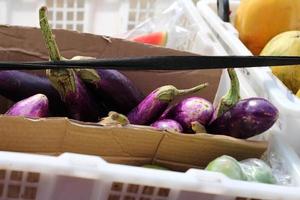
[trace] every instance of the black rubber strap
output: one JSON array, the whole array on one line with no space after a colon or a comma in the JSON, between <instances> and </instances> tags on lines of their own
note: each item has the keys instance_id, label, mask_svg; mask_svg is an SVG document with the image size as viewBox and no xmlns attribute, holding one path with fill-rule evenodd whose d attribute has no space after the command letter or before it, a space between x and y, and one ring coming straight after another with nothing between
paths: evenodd
<instances>
[{"instance_id":1,"label":"black rubber strap","mask_svg":"<svg viewBox=\"0 0 300 200\"><path fill-rule=\"evenodd\" d=\"M300 65L300 57L289 56L157 56L153 57L144 57L124 58L83 60L54 61L20 62L0 62L0 70L36 70L47 69L70 68L94 68L126 70L184 70L207 69L237 68L252 67L276 66L293 65Z\"/></svg>"}]
</instances>

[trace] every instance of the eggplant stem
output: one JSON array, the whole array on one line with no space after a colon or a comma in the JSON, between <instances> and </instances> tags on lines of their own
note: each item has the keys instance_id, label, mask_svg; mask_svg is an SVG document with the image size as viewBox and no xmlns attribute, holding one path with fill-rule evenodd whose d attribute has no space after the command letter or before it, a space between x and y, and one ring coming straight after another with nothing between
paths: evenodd
<instances>
[{"instance_id":1,"label":"eggplant stem","mask_svg":"<svg viewBox=\"0 0 300 200\"><path fill-rule=\"evenodd\" d=\"M240 100L240 90L239 81L236 73L234 68L228 68L227 71L229 75L231 84L230 88L226 95L225 95L221 98L220 103L218 108L217 117L221 116L221 115L227 111L233 106Z\"/></svg>"},{"instance_id":2,"label":"eggplant stem","mask_svg":"<svg viewBox=\"0 0 300 200\"><path fill-rule=\"evenodd\" d=\"M204 84L199 85L192 88L186 89L178 89L172 85L168 85L164 86L161 87L156 90L157 94L157 97L155 97L161 101L168 102L169 102L173 100L176 96L183 95L187 94L194 93L208 86L208 83L204 83Z\"/></svg>"},{"instance_id":3,"label":"eggplant stem","mask_svg":"<svg viewBox=\"0 0 300 200\"><path fill-rule=\"evenodd\" d=\"M39 12L39 16L40 26L44 40L48 49L50 58L53 61L59 61L63 58L61 58L59 50L53 34L49 24L48 21L46 13L47 12L47 8L44 6L40 8Z\"/></svg>"},{"instance_id":4,"label":"eggplant stem","mask_svg":"<svg viewBox=\"0 0 300 200\"><path fill-rule=\"evenodd\" d=\"M46 73L53 86L60 94L60 95L64 101L66 96L71 90L72 92L76 91L76 75L74 71L75 70L58 68L59 69L48 69L47 68ZM61 56L56 42L50 26L48 22L48 19L46 14L47 10L48 9L44 6L40 8L39 13L40 29L41 27L42 35L49 53L50 60L54 61L67 60Z\"/></svg>"},{"instance_id":5,"label":"eggplant stem","mask_svg":"<svg viewBox=\"0 0 300 200\"><path fill-rule=\"evenodd\" d=\"M200 85L187 89L181 89L177 90L177 94L175 95L183 95L187 94L194 93L208 86L208 83L205 83Z\"/></svg>"}]
</instances>

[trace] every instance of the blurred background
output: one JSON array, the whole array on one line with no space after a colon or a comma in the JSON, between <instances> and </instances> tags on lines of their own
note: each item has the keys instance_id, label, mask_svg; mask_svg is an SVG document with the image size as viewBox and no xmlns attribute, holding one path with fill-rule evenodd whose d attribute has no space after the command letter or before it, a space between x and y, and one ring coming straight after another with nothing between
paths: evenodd
<instances>
[{"instance_id":1,"label":"blurred background","mask_svg":"<svg viewBox=\"0 0 300 200\"><path fill-rule=\"evenodd\" d=\"M173 3L176 0L12 0L0 0L0 24L30 26L39 27L38 16L38 10L40 6L45 5L48 7L48 15L52 28L60 28L102 35L106 35L115 36L133 29L137 25L149 18L161 12Z\"/></svg>"}]
</instances>

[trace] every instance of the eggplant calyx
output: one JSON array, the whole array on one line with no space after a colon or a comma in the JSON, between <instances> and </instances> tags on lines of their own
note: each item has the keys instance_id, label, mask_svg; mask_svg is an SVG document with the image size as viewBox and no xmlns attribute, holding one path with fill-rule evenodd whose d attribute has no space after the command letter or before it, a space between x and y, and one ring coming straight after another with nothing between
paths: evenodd
<instances>
[{"instance_id":1,"label":"eggplant calyx","mask_svg":"<svg viewBox=\"0 0 300 200\"><path fill-rule=\"evenodd\" d=\"M197 121L193 121L192 123L191 121L191 126L192 130L196 133L207 133L205 128L202 124Z\"/></svg>"},{"instance_id":2,"label":"eggplant calyx","mask_svg":"<svg viewBox=\"0 0 300 200\"><path fill-rule=\"evenodd\" d=\"M224 113L234 106L241 98L240 97L240 90L239 81L236 73L234 69L235 68L228 68L227 70L230 78L231 84L229 91L221 98L217 111L217 117L221 116Z\"/></svg>"},{"instance_id":3,"label":"eggplant calyx","mask_svg":"<svg viewBox=\"0 0 300 200\"><path fill-rule=\"evenodd\" d=\"M157 91L157 99L159 99L161 101L169 102L173 100L176 95L176 92L177 88L171 85L168 85L160 87Z\"/></svg>"},{"instance_id":4,"label":"eggplant calyx","mask_svg":"<svg viewBox=\"0 0 300 200\"><path fill-rule=\"evenodd\" d=\"M129 121L127 117L125 115L112 111L109 112L107 117L101 119L100 124L100 125L107 126L115 126L119 125L124 126L129 125Z\"/></svg>"},{"instance_id":5,"label":"eggplant calyx","mask_svg":"<svg viewBox=\"0 0 300 200\"><path fill-rule=\"evenodd\" d=\"M77 72L79 76L84 82L94 84L98 87L99 87L98 83L101 81L101 77L99 75L96 70L92 69L76 69L75 71Z\"/></svg>"},{"instance_id":6,"label":"eggplant calyx","mask_svg":"<svg viewBox=\"0 0 300 200\"><path fill-rule=\"evenodd\" d=\"M61 69L57 69L53 70L49 69L50 70L46 70L46 73L53 86L59 93L63 100L67 95L67 94L71 92L74 93L76 90L76 82L75 78L76 76L74 71L73 70Z\"/></svg>"}]
</instances>

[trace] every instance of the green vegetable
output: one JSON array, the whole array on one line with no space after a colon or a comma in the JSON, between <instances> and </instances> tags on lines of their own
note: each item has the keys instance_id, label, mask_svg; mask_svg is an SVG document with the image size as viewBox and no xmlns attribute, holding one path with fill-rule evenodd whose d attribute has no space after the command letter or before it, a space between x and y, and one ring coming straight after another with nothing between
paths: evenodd
<instances>
[{"instance_id":1,"label":"green vegetable","mask_svg":"<svg viewBox=\"0 0 300 200\"><path fill-rule=\"evenodd\" d=\"M222 173L230 178L238 180L247 180L245 175L238 161L235 159L229 156L225 155L223 155L210 162L208 165L205 169L206 170L211 171L218 172Z\"/></svg>"},{"instance_id":2,"label":"green vegetable","mask_svg":"<svg viewBox=\"0 0 300 200\"><path fill-rule=\"evenodd\" d=\"M265 183L274 184L276 183L276 180L272 173L272 171L270 167L262 160L254 158L250 158L252 159L247 159L240 162L240 166L242 167L243 171L246 176L248 181Z\"/></svg>"}]
</instances>

